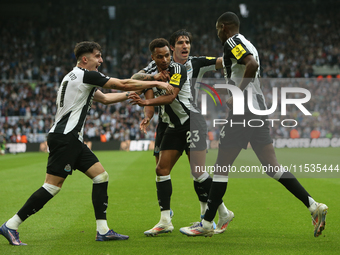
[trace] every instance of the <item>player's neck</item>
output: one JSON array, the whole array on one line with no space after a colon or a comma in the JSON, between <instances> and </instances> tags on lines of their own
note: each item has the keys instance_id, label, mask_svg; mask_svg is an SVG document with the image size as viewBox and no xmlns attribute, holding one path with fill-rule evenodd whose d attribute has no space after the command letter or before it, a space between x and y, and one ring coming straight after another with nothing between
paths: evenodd
<instances>
[{"instance_id":1,"label":"player's neck","mask_svg":"<svg viewBox=\"0 0 340 255\"><path fill-rule=\"evenodd\" d=\"M78 64L77 62L77 67L84 69L87 69L86 66L79 62Z\"/></svg>"},{"instance_id":2,"label":"player's neck","mask_svg":"<svg viewBox=\"0 0 340 255\"><path fill-rule=\"evenodd\" d=\"M177 59L174 55L173 57L173 61L177 63L179 63L183 65L187 62L187 59Z\"/></svg>"},{"instance_id":3,"label":"player's neck","mask_svg":"<svg viewBox=\"0 0 340 255\"><path fill-rule=\"evenodd\" d=\"M239 31L237 30L233 30L235 31L230 31L227 36L228 36L228 38L232 37L237 34L239 34Z\"/></svg>"}]
</instances>

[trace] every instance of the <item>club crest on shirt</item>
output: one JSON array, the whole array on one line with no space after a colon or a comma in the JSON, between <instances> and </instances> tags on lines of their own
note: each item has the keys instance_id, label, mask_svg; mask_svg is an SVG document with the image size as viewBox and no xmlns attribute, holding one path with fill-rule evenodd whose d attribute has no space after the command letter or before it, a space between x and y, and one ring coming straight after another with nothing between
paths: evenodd
<instances>
[{"instance_id":1,"label":"club crest on shirt","mask_svg":"<svg viewBox=\"0 0 340 255\"><path fill-rule=\"evenodd\" d=\"M67 164L64 169L66 172L70 172L72 169L70 164Z\"/></svg>"}]
</instances>

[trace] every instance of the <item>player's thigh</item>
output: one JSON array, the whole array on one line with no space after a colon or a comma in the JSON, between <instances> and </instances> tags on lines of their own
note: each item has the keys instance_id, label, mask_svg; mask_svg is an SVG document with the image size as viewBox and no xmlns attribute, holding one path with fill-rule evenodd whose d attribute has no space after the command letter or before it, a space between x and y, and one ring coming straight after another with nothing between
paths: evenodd
<instances>
[{"instance_id":1,"label":"player's thigh","mask_svg":"<svg viewBox=\"0 0 340 255\"><path fill-rule=\"evenodd\" d=\"M162 150L160 153L160 155L158 163L156 169L157 173L163 173L160 175L165 175L170 174L171 170L178 160L180 158L181 154L178 150Z\"/></svg>"},{"instance_id":2,"label":"player's thigh","mask_svg":"<svg viewBox=\"0 0 340 255\"><path fill-rule=\"evenodd\" d=\"M88 177L92 179L98 175L104 172L105 172L105 170L101 163L99 162L97 162L89 168L85 173Z\"/></svg>"},{"instance_id":3,"label":"player's thigh","mask_svg":"<svg viewBox=\"0 0 340 255\"><path fill-rule=\"evenodd\" d=\"M179 132L175 132L175 130L170 130L169 132L165 132L161 143L159 159L157 164L156 171L158 175L165 175L169 174L171 170L179 158L182 154L186 146L186 140L185 131Z\"/></svg>"},{"instance_id":4,"label":"player's thigh","mask_svg":"<svg viewBox=\"0 0 340 255\"><path fill-rule=\"evenodd\" d=\"M241 148L246 149L251 138L252 134L254 130L250 128L247 124L248 117L244 115L230 115L227 120L227 123L223 125L221 129L220 128L219 144L219 148L227 149L234 148Z\"/></svg>"},{"instance_id":5,"label":"player's thigh","mask_svg":"<svg viewBox=\"0 0 340 255\"><path fill-rule=\"evenodd\" d=\"M218 153L216 161L215 166L226 167L232 166L235 160L239 154L242 149L241 147L227 148L221 147L218 149Z\"/></svg>"},{"instance_id":6,"label":"player's thigh","mask_svg":"<svg viewBox=\"0 0 340 255\"><path fill-rule=\"evenodd\" d=\"M260 123L256 126L250 128L253 129L252 135L250 139L250 143L253 149L254 148L259 147L258 151L260 151L265 145L272 144L273 141L270 135L269 122L265 120L268 119L268 116L257 116L259 120L256 122ZM267 147L267 151L269 147Z\"/></svg>"},{"instance_id":7,"label":"player's thigh","mask_svg":"<svg viewBox=\"0 0 340 255\"><path fill-rule=\"evenodd\" d=\"M188 155L188 150L190 150L190 152L197 151L203 151L207 149L207 126L205 120L202 115L194 114L193 113L190 117L190 126L186 133L186 139L187 145L186 150Z\"/></svg>"},{"instance_id":8,"label":"player's thigh","mask_svg":"<svg viewBox=\"0 0 340 255\"><path fill-rule=\"evenodd\" d=\"M97 172L101 173L101 172L105 171L102 165L100 164L98 159L94 153L84 144L82 144L82 149L80 154L79 154L75 164L76 168L77 169L82 172L85 173L91 168L91 172Z\"/></svg>"},{"instance_id":9,"label":"player's thigh","mask_svg":"<svg viewBox=\"0 0 340 255\"><path fill-rule=\"evenodd\" d=\"M163 122L159 122L156 129L156 133L155 142L154 151L153 155L156 157L157 157L156 162L157 164L158 160L160 151L160 146L166 129L168 125L169 124L167 124Z\"/></svg>"},{"instance_id":10,"label":"player's thigh","mask_svg":"<svg viewBox=\"0 0 340 255\"><path fill-rule=\"evenodd\" d=\"M187 144L186 139L186 130L182 130L178 131L175 129L168 128L166 132L164 134L161 142L160 149L161 152L165 150L178 150L181 155L185 149Z\"/></svg>"},{"instance_id":11,"label":"player's thigh","mask_svg":"<svg viewBox=\"0 0 340 255\"><path fill-rule=\"evenodd\" d=\"M59 176L53 175L46 173L46 175L44 183L50 184L61 188L63 183L64 183L65 179L65 178Z\"/></svg>"},{"instance_id":12,"label":"player's thigh","mask_svg":"<svg viewBox=\"0 0 340 255\"><path fill-rule=\"evenodd\" d=\"M253 147L253 149L257 156L263 166L278 166L279 164L277 160L274 148L272 143L267 143L269 144L257 144L257 146Z\"/></svg>"},{"instance_id":13,"label":"player's thigh","mask_svg":"<svg viewBox=\"0 0 340 255\"><path fill-rule=\"evenodd\" d=\"M207 171L205 171L206 152L207 154L207 151L205 150L201 150L203 151L188 151L188 157L190 164L191 172L194 177L197 178Z\"/></svg>"},{"instance_id":14,"label":"player's thigh","mask_svg":"<svg viewBox=\"0 0 340 255\"><path fill-rule=\"evenodd\" d=\"M57 176L64 178L72 174L72 170L77 169L76 163L77 159L80 154L82 150L82 143L71 134L64 135L62 134L49 134L47 138L47 142L49 147L49 155L47 165L47 173L52 175Z\"/></svg>"}]
</instances>

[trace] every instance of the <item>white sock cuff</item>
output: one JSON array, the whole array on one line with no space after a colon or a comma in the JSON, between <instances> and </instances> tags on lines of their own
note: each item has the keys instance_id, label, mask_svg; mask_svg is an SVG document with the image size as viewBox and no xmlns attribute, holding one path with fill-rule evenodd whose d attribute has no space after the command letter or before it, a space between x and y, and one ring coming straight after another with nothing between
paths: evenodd
<instances>
[{"instance_id":1,"label":"white sock cuff","mask_svg":"<svg viewBox=\"0 0 340 255\"><path fill-rule=\"evenodd\" d=\"M202 175L197 178L194 177L194 181L201 183L205 181L205 180L209 178L210 175L206 172L205 171Z\"/></svg>"},{"instance_id":2,"label":"white sock cuff","mask_svg":"<svg viewBox=\"0 0 340 255\"><path fill-rule=\"evenodd\" d=\"M308 208L311 213L315 211L317 207L318 203L311 197L309 195L308 199L309 203L309 207Z\"/></svg>"},{"instance_id":3,"label":"white sock cuff","mask_svg":"<svg viewBox=\"0 0 340 255\"><path fill-rule=\"evenodd\" d=\"M171 222L170 210L165 210L161 211L161 216L160 221L168 223L169 222Z\"/></svg>"},{"instance_id":4,"label":"white sock cuff","mask_svg":"<svg viewBox=\"0 0 340 255\"><path fill-rule=\"evenodd\" d=\"M156 182L163 182L171 179L170 175L165 175L167 176L156 176Z\"/></svg>"},{"instance_id":5,"label":"white sock cuff","mask_svg":"<svg viewBox=\"0 0 340 255\"><path fill-rule=\"evenodd\" d=\"M45 189L45 190L49 192L52 196L54 196L59 192L61 188L51 184L45 183L41 186Z\"/></svg>"},{"instance_id":6,"label":"white sock cuff","mask_svg":"<svg viewBox=\"0 0 340 255\"><path fill-rule=\"evenodd\" d=\"M92 179L93 183L97 184L107 182L109 181L109 176L107 172L105 170L104 172L96 176Z\"/></svg>"},{"instance_id":7,"label":"white sock cuff","mask_svg":"<svg viewBox=\"0 0 340 255\"><path fill-rule=\"evenodd\" d=\"M106 234L110 229L109 228L107 222L107 220L101 219L97 220L96 221L97 227L97 231L102 235Z\"/></svg>"},{"instance_id":8,"label":"white sock cuff","mask_svg":"<svg viewBox=\"0 0 340 255\"><path fill-rule=\"evenodd\" d=\"M228 182L228 176L222 175L220 175L214 174L213 178L213 182Z\"/></svg>"},{"instance_id":9,"label":"white sock cuff","mask_svg":"<svg viewBox=\"0 0 340 255\"><path fill-rule=\"evenodd\" d=\"M288 170L284 169L286 168L281 165L280 169L274 174L273 179L278 180L280 179L283 174L283 173L287 171Z\"/></svg>"}]
</instances>

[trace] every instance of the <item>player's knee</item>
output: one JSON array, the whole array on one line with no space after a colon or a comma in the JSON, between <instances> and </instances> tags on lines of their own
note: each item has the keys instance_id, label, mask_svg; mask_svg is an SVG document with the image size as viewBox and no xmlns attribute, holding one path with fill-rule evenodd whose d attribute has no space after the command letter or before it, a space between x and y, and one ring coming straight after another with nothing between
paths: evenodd
<instances>
[{"instance_id":1,"label":"player's knee","mask_svg":"<svg viewBox=\"0 0 340 255\"><path fill-rule=\"evenodd\" d=\"M170 174L170 170L169 168L165 168L158 165L157 164L156 171L156 175L159 176L165 176Z\"/></svg>"},{"instance_id":2,"label":"player's knee","mask_svg":"<svg viewBox=\"0 0 340 255\"><path fill-rule=\"evenodd\" d=\"M45 183L44 183L42 187L53 196L54 196L59 192L61 188L51 184Z\"/></svg>"},{"instance_id":3,"label":"player's knee","mask_svg":"<svg viewBox=\"0 0 340 255\"><path fill-rule=\"evenodd\" d=\"M105 170L104 172L96 176L92 179L93 183L99 183L108 182L109 178L109 176L107 172Z\"/></svg>"}]
</instances>

